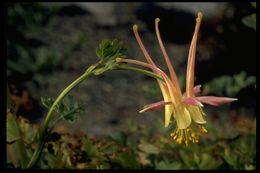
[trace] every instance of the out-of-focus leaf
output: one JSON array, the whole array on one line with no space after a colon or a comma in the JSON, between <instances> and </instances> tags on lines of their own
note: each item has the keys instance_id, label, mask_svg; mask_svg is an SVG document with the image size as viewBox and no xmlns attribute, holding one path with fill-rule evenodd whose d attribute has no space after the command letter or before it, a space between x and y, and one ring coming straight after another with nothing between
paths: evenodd
<instances>
[{"instance_id":1,"label":"out-of-focus leaf","mask_svg":"<svg viewBox=\"0 0 260 173\"><path fill-rule=\"evenodd\" d=\"M237 155L231 154L229 149L227 147L225 150L224 157L225 161L235 169L238 169L238 164L237 166L238 160L238 159Z\"/></svg>"},{"instance_id":2,"label":"out-of-focus leaf","mask_svg":"<svg viewBox=\"0 0 260 173\"><path fill-rule=\"evenodd\" d=\"M245 170L255 170L255 166L253 165L245 165Z\"/></svg>"},{"instance_id":3,"label":"out-of-focus leaf","mask_svg":"<svg viewBox=\"0 0 260 173\"><path fill-rule=\"evenodd\" d=\"M193 157L196 164L199 164L200 163L200 159L196 153L194 153Z\"/></svg>"},{"instance_id":4,"label":"out-of-focus leaf","mask_svg":"<svg viewBox=\"0 0 260 173\"><path fill-rule=\"evenodd\" d=\"M179 170L181 168L181 164L178 162L177 162L161 161L159 162L155 162L155 169L158 170Z\"/></svg>"},{"instance_id":5,"label":"out-of-focus leaf","mask_svg":"<svg viewBox=\"0 0 260 173\"><path fill-rule=\"evenodd\" d=\"M91 140L87 138L83 138L82 141L84 148L84 149L87 153L89 157L97 157L98 155L98 151L96 147Z\"/></svg>"},{"instance_id":6,"label":"out-of-focus leaf","mask_svg":"<svg viewBox=\"0 0 260 173\"><path fill-rule=\"evenodd\" d=\"M118 155L116 160L120 160L118 161L122 164L123 168L130 169L139 169L139 165L136 159L136 156L134 152L130 150L131 151L128 151L121 153Z\"/></svg>"},{"instance_id":7,"label":"out-of-focus leaf","mask_svg":"<svg viewBox=\"0 0 260 173\"><path fill-rule=\"evenodd\" d=\"M255 76L248 76L245 71L243 71L239 73L232 76L227 76L225 75L214 79L207 83L203 86L203 92L207 92L204 94L210 93L214 93L218 95L224 95L231 96L235 96L239 91L248 86L255 84L256 80Z\"/></svg>"},{"instance_id":8,"label":"out-of-focus leaf","mask_svg":"<svg viewBox=\"0 0 260 173\"><path fill-rule=\"evenodd\" d=\"M44 48L32 49L19 46L16 45L15 48L17 52L17 58L15 59L8 59L7 64L8 68L18 72L22 74L26 74L32 72L50 73L54 68L58 68L60 66L62 58L60 53L51 51L47 48Z\"/></svg>"},{"instance_id":9,"label":"out-of-focus leaf","mask_svg":"<svg viewBox=\"0 0 260 173\"><path fill-rule=\"evenodd\" d=\"M25 143L29 143L36 142L38 139L39 135L37 125L31 124L30 123L27 119L20 117L19 118L19 124L21 131L21 132L23 135L23 140L27 142Z\"/></svg>"},{"instance_id":10,"label":"out-of-focus leaf","mask_svg":"<svg viewBox=\"0 0 260 173\"><path fill-rule=\"evenodd\" d=\"M155 145L147 143L143 143L139 144L138 148L142 151L149 154L157 154L161 151L158 150L160 149L155 146Z\"/></svg>"},{"instance_id":11,"label":"out-of-focus leaf","mask_svg":"<svg viewBox=\"0 0 260 173\"><path fill-rule=\"evenodd\" d=\"M145 85L141 88L141 92L144 93L145 96L150 99L160 99L161 95L161 92L159 86L155 83L153 83L149 85Z\"/></svg>"},{"instance_id":12,"label":"out-of-focus leaf","mask_svg":"<svg viewBox=\"0 0 260 173\"><path fill-rule=\"evenodd\" d=\"M211 155L204 153L201 155L200 162L198 165L200 170L204 170L215 169L219 167L221 163L221 162L214 159Z\"/></svg>"},{"instance_id":13,"label":"out-of-focus leaf","mask_svg":"<svg viewBox=\"0 0 260 173\"><path fill-rule=\"evenodd\" d=\"M114 134L109 136L108 138L112 140L117 142L122 145L125 146L127 145L127 134L123 132L118 132L120 133L116 133Z\"/></svg>"},{"instance_id":14,"label":"out-of-focus leaf","mask_svg":"<svg viewBox=\"0 0 260 173\"><path fill-rule=\"evenodd\" d=\"M18 125L15 117L12 113L8 112L7 115L7 132L6 130L7 136L7 142L9 143L14 142L19 139L20 139L20 134Z\"/></svg>"},{"instance_id":15,"label":"out-of-focus leaf","mask_svg":"<svg viewBox=\"0 0 260 173\"><path fill-rule=\"evenodd\" d=\"M106 144L100 148L100 152L101 151L106 154L110 155L111 154L116 153L116 152L119 148L120 146L115 144L114 142L108 141L107 144Z\"/></svg>"},{"instance_id":16,"label":"out-of-focus leaf","mask_svg":"<svg viewBox=\"0 0 260 173\"><path fill-rule=\"evenodd\" d=\"M255 9L256 7L256 2L251 2L251 4Z\"/></svg>"},{"instance_id":17,"label":"out-of-focus leaf","mask_svg":"<svg viewBox=\"0 0 260 173\"><path fill-rule=\"evenodd\" d=\"M189 155L185 152L180 150L179 152L181 160L183 161L186 167L184 168L187 169L194 169L194 165L195 163L193 159L190 158L192 157L188 156Z\"/></svg>"},{"instance_id":18,"label":"out-of-focus leaf","mask_svg":"<svg viewBox=\"0 0 260 173\"><path fill-rule=\"evenodd\" d=\"M256 14L254 14L256 13L252 14L243 18L242 20L243 24L249 27L254 29L255 31L256 29Z\"/></svg>"}]
</instances>

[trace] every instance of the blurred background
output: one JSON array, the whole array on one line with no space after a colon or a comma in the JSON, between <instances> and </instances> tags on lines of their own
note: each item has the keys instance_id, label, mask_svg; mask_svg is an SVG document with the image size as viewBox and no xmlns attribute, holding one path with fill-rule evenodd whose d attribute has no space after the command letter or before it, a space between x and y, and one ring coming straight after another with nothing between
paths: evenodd
<instances>
[{"instance_id":1,"label":"blurred background","mask_svg":"<svg viewBox=\"0 0 260 173\"><path fill-rule=\"evenodd\" d=\"M133 24L138 24L141 37L145 45L155 62L163 69L167 69L157 42L154 27L154 20L157 16L161 19L160 26L160 32L166 48L183 86L186 72L187 56L195 25L196 14L199 10L204 14L198 41L196 65L196 84L202 84L202 94L220 96L235 97L240 100L228 105L219 107L206 106L207 121L219 127L219 131L235 136L242 130L255 132L256 84L256 30L255 13L256 9L254 3L14 3L8 5L7 34L7 77L13 100L19 105L18 115L29 119L31 123L40 123L47 110L40 103L40 98L44 96L55 97L71 82L81 74L91 65L98 61L95 50L101 40L117 38L122 41L128 50L128 57L140 60L145 60L135 40L132 30ZM148 128L156 128L156 123L165 121L163 110L141 114L137 113L144 105L160 100L162 96L155 80L149 77L131 72L123 71L111 71L102 75L88 79L77 87L71 94L76 100L83 104L85 109L74 123L66 122L60 122L60 127L74 134L81 130L92 136L101 136L108 135L116 131L126 130L126 125L131 121Z\"/></svg>"}]
</instances>

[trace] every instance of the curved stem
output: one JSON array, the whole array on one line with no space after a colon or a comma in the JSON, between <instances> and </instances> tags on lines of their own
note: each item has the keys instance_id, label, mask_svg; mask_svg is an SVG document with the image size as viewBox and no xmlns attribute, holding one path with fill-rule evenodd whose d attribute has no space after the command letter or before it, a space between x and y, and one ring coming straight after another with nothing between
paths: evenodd
<instances>
[{"instance_id":1,"label":"curved stem","mask_svg":"<svg viewBox=\"0 0 260 173\"><path fill-rule=\"evenodd\" d=\"M65 96L74 88L84 80L89 77L92 73L92 70L88 71L87 71L78 78L75 80L60 93L62 94L60 94L52 105L48 112L46 117L44 123L42 130L40 132L40 140L39 138L40 143L39 144L34 152L33 156L32 156L30 161L27 166L27 168L30 168L35 165L37 161L44 146L45 142L46 132L47 132L49 123L55 111L55 106L60 103Z\"/></svg>"},{"instance_id":2,"label":"curved stem","mask_svg":"<svg viewBox=\"0 0 260 173\"><path fill-rule=\"evenodd\" d=\"M49 125L51 119L55 111L55 106L58 105L69 92L84 80L89 77L92 73L92 71L102 62L98 62L96 65L90 66L87 71L75 80L61 92L61 93L57 98L50 108L44 121L43 127L40 132L39 140L40 142L37 147L33 154L33 155L27 166L27 168L30 168L34 166L37 162L39 158L46 141L46 138L48 133L47 132ZM128 66L124 65L118 65L116 69L128 70L133 71L150 76L157 79L164 81L163 78L156 74L152 72L138 68Z\"/></svg>"}]
</instances>

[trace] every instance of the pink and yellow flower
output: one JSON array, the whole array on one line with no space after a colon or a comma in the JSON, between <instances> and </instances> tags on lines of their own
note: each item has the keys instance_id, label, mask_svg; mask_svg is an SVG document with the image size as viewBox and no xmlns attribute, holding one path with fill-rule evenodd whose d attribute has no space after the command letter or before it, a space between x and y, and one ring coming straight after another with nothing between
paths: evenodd
<instances>
[{"instance_id":1,"label":"pink and yellow flower","mask_svg":"<svg viewBox=\"0 0 260 173\"><path fill-rule=\"evenodd\" d=\"M148 63L143 62L135 60L127 59L121 59L121 61L132 64L139 65L149 68L156 74L162 77L164 79L162 80L157 79L160 88L163 96L163 100L155 103L144 106L144 109L139 112L142 113L148 111L153 111L158 109L164 106L165 112L165 127L168 127L170 123L176 123L176 127L175 131L171 135L172 139L175 140L179 144L184 142L187 146L189 142L198 143L199 137L202 133L207 133L207 130L203 126L206 122L204 118L205 114L202 109L203 103L216 106L227 103L237 100L236 98L220 97L212 96L197 96L198 92L199 94L201 85L194 86L194 79L195 61L196 49L198 34L202 18L202 14L200 11L196 20L196 24L194 34L191 43L188 56L187 70L186 77L186 92L182 94L177 76L175 72L170 59L166 51L160 36L159 27L159 23L160 19L158 18L155 19L155 28L158 41L165 60L170 74L170 76L167 76L166 73L156 66L154 62L145 48L138 33L138 26L136 25L133 26L134 35Z\"/></svg>"}]
</instances>

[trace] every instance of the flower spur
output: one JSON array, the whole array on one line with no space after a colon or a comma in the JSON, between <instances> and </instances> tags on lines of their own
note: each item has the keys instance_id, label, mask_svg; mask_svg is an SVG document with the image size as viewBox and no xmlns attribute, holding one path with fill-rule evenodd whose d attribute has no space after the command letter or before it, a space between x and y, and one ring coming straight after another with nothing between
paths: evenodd
<instances>
[{"instance_id":1,"label":"flower spur","mask_svg":"<svg viewBox=\"0 0 260 173\"><path fill-rule=\"evenodd\" d=\"M202 103L217 106L237 100L236 98L221 97L211 96L196 96L200 91L201 84L194 87L195 56L196 54L196 47L198 35L199 30L202 18L202 14L203 13L199 12L196 21L195 31L194 32L189 51L188 58L186 78L186 92L182 94L177 76L175 72L169 57L166 51L160 36L159 27L159 23L160 19L158 18L155 19L155 28L156 34L158 41L169 71L170 73L170 77L165 74L161 69L157 67L147 51L144 46L139 35L138 30L138 26L136 25L133 26L133 31L136 39L148 63L143 62L135 60L127 59L120 59L121 62L143 66L149 68L156 74L162 77L163 80L156 79L161 90L164 100L151 104L144 106L144 110L138 111L141 113L149 111L153 111L162 108L160 107L165 107L165 127L168 127L170 123L176 123L176 128L174 132L170 136L180 145L183 141L187 146L189 142L198 143L200 137L203 133L207 133L206 128L202 126L207 122L204 119L205 114L202 109L203 105ZM172 117L175 120L171 121Z\"/></svg>"}]
</instances>

